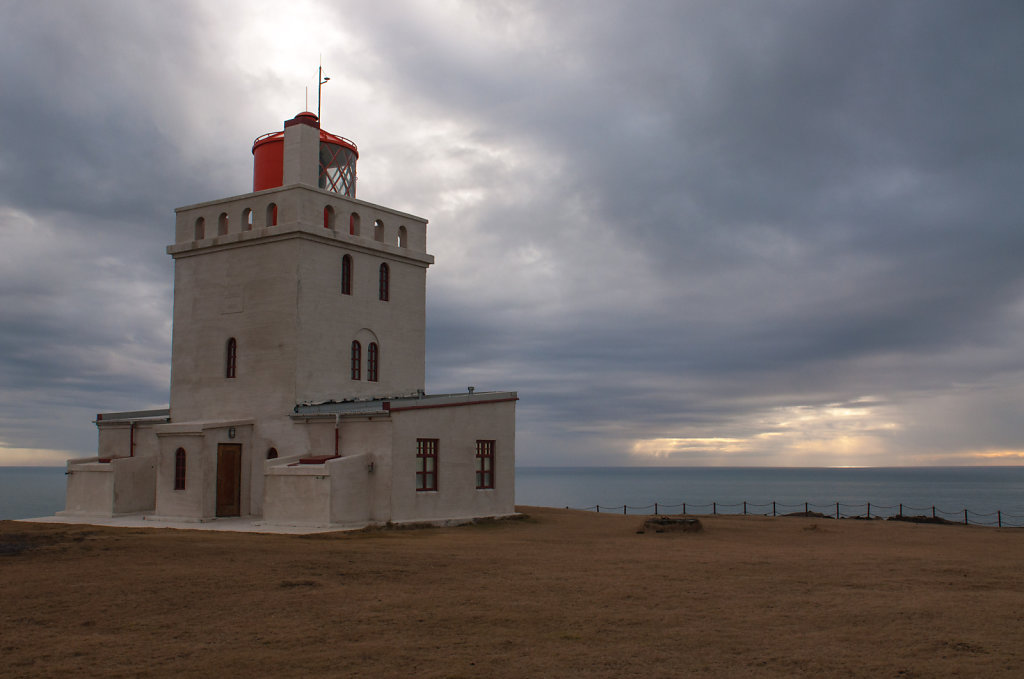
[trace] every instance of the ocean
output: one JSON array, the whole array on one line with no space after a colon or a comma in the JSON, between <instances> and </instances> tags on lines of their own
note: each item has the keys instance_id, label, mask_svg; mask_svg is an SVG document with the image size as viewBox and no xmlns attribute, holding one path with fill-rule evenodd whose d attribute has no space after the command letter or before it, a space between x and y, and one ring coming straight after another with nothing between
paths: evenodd
<instances>
[{"instance_id":1,"label":"ocean","mask_svg":"<svg viewBox=\"0 0 1024 679\"><path fill-rule=\"evenodd\" d=\"M872 516L896 515L902 502L904 514L931 515L933 507L937 516L961 522L966 508L971 524L1024 526L1024 467L813 468L559 467L518 467L516 471L516 504L561 507L614 512L636 514L654 513L656 502L658 513L680 513L684 502L690 514L743 513L745 501L747 513L764 514L780 514L808 509L835 516L837 501L841 516L864 515L870 502ZM51 515L64 508L64 467L0 467L0 519L17 519Z\"/></svg>"}]
</instances>

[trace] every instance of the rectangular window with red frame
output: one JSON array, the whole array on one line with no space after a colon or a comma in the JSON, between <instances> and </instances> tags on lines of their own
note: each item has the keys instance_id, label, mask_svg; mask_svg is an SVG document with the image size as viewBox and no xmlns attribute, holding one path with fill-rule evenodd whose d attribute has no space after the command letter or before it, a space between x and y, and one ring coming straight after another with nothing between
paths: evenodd
<instances>
[{"instance_id":1,"label":"rectangular window with red frame","mask_svg":"<svg viewBox=\"0 0 1024 679\"><path fill-rule=\"evenodd\" d=\"M494 489L494 464L495 444L495 440L476 440L476 458L477 462L476 479L476 489Z\"/></svg>"},{"instance_id":2,"label":"rectangular window with red frame","mask_svg":"<svg viewBox=\"0 0 1024 679\"><path fill-rule=\"evenodd\" d=\"M436 491L438 487L438 439L417 439L417 452L416 491Z\"/></svg>"}]
</instances>

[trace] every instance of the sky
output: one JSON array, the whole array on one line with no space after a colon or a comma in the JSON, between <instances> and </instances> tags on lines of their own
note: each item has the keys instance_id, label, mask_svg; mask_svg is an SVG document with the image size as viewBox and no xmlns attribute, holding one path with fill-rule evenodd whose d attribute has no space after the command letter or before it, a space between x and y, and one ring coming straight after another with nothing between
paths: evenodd
<instances>
[{"instance_id":1,"label":"sky","mask_svg":"<svg viewBox=\"0 0 1024 679\"><path fill-rule=\"evenodd\" d=\"M174 208L251 191L253 139L316 103L317 63L332 80L323 87L322 126L359 144L359 198L429 218L428 236L427 391L516 390L518 465L904 466L1024 463L1024 3L1013 1L706 1L324 2L0 0L0 465L49 465L96 454L95 413L166 407L169 379Z\"/></svg>"}]
</instances>

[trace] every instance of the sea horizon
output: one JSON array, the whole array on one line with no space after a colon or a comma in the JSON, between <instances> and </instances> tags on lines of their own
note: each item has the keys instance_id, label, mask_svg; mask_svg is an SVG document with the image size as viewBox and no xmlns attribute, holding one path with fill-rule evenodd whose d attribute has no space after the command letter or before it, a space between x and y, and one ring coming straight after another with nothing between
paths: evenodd
<instances>
[{"instance_id":1,"label":"sea horizon","mask_svg":"<svg viewBox=\"0 0 1024 679\"><path fill-rule=\"evenodd\" d=\"M842 516L864 514L870 505L871 515L883 516L905 513L929 514L960 520L966 508L972 523L1024 525L1024 465L829 466L811 467L776 466L586 465L520 465L516 467L516 504L635 513L732 513L773 514L807 509L831 515L838 510ZM64 508L65 466L11 466L0 466L0 520L51 516Z\"/></svg>"}]
</instances>

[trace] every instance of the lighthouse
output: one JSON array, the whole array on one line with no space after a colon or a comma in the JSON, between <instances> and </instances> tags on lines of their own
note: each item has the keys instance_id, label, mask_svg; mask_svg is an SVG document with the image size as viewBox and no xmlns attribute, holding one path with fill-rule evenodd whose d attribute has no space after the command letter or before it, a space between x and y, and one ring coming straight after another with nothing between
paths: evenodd
<instances>
[{"instance_id":1,"label":"lighthouse","mask_svg":"<svg viewBox=\"0 0 1024 679\"><path fill-rule=\"evenodd\" d=\"M514 514L515 391L428 394L424 385L426 272L435 260L427 251L427 219L356 198L358 148L353 141L321 129L317 115L303 111L253 142L253 192L177 208L174 241L167 249L175 264L169 409L97 414L98 457L69 461L67 514L142 514L151 519L205 521L241 516L269 524L349 527L401 521L454 521Z\"/></svg>"}]
</instances>

